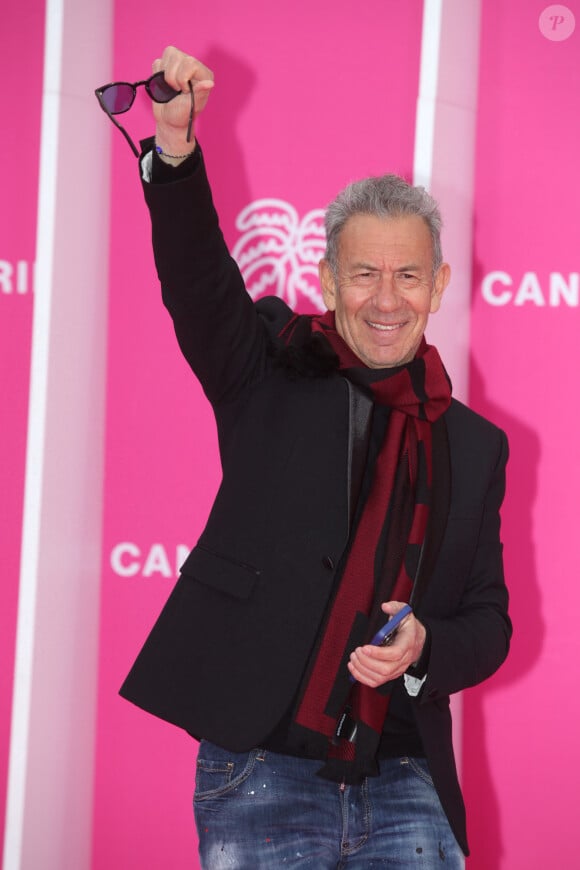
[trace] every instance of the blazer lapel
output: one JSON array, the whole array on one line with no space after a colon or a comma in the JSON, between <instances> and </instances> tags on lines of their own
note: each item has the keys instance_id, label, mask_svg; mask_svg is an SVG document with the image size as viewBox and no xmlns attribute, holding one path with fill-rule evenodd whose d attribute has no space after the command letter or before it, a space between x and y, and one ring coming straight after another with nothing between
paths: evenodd
<instances>
[{"instance_id":1,"label":"blazer lapel","mask_svg":"<svg viewBox=\"0 0 580 870\"><path fill-rule=\"evenodd\" d=\"M365 469L370 435L373 405L372 398L365 392L344 377L348 390L349 412L349 433L347 479L348 495L348 529L352 528Z\"/></svg>"}]
</instances>

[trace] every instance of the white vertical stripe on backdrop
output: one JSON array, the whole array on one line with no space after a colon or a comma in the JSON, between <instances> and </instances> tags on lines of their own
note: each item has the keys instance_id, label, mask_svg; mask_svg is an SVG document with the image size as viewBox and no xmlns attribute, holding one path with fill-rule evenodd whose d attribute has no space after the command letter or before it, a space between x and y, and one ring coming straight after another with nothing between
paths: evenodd
<instances>
[{"instance_id":1,"label":"white vertical stripe on backdrop","mask_svg":"<svg viewBox=\"0 0 580 870\"><path fill-rule=\"evenodd\" d=\"M419 95L417 105L414 164L414 183L424 185L440 203L444 224L442 236L444 258L451 264L452 278L440 311L429 321L428 339L440 349L453 383L454 396L467 401L468 387L471 281L473 248L473 201L480 25L480 0L425 0L424 4Z\"/></svg>"},{"instance_id":2,"label":"white vertical stripe on backdrop","mask_svg":"<svg viewBox=\"0 0 580 870\"><path fill-rule=\"evenodd\" d=\"M33 673L34 641L37 591L42 492L48 369L48 341L51 313L51 281L46 279L52 272L54 240L54 219L57 174L56 169L58 141L58 106L55 101L60 81L63 16L62 0L47 0L45 27L44 68L37 229L36 274L27 436L25 480L15 662L3 864L4 870L15 870L21 866L22 842L26 797L26 782L28 770L28 747Z\"/></svg>"},{"instance_id":3,"label":"white vertical stripe on backdrop","mask_svg":"<svg viewBox=\"0 0 580 870\"><path fill-rule=\"evenodd\" d=\"M37 228L36 273L21 558L3 869L8 870L84 870L90 868L98 637L105 377L108 216L109 130L91 91L109 77L112 36L112 1L89 5L81 0L46 0L45 41Z\"/></svg>"},{"instance_id":4,"label":"white vertical stripe on backdrop","mask_svg":"<svg viewBox=\"0 0 580 870\"><path fill-rule=\"evenodd\" d=\"M452 278L440 310L429 322L428 340L439 348L451 377L455 396L466 402L468 393L470 318L473 247L473 201L480 25L480 0L424 0L419 95L417 105L414 162L414 183L424 185L440 203L444 224L442 236L444 258L452 265ZM452 700L455 750L460 773L462 768L462 696L455 696Z\"/></svg>"},{"instance_id":5,"label":"white vertical stripe on backdrop","mask_svg":"<svg viewBox=\"0 0 580 870\"><path fill-rule=\"evenodd\" d=\"M415 184L421 184L430 189L432 171L434 134L438 78L442 7L443 0L424 0L420 64L419 87L416 115L415 140L413 174Z\"/></svg>"}]
</instances>

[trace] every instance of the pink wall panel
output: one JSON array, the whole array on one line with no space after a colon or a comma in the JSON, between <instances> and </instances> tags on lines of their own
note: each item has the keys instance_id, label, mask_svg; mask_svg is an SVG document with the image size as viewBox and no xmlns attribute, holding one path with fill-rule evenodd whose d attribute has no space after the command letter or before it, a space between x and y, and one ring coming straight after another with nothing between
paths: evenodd
<instances>
[{"instance_id":1,"label":"pink wall panel","mask_svg":"<svg viewBox=\"0 0 580 870\"><path fill-rule=\"evenodd\" d=\"M119 133L114 131L113 159L109 387L100 696L94 847L94 870L139 866L143 870L196 867L191 797L193 789L195 744L189 737L133 708L116 696L117 689L169 591L185 547L195 543L220 477L213 421L198 386L178 354L169 319L162 308L148 241L149 229L138 181L136 162ZM392 170L411 174L422 11L420 0L399 4L370 0L361 7L346 7L327 0L304 3L217 0L211 4L172 3L171 14L160 14L158 4L142 0L117 5L115 77L131 80L147 77L151 61L168 44L176 44L203 58L216 72L216 85L200 133L225 233L232 246L241 238L234 221L243 208L259 198L274 197L294 206L300 219L312 209L321 208L351 178ZM135 139L152 131L146 97L124 119ZM109 70L103 70L103 83L112 79Z\"/></svg>"},{"instance_id":2,"label":"pink wall panel","mask_svg":"<svg viewBox=\"0 0 580 870\"><path fill-rule=\"evenodd\" d=\"M569 38L555 42L541 32L538 18L548 4L529 0L490 0L484 2L476 186L471 392L472 405L507 429L511 444L508 495L504 511L505 551L515 629L512 653L505 667L488 684L464 695L465 791L472 815L470 828L474 857L467 862L470 870L572 867L579 865L574 839L578 801L574 774L579 768L577 665L580 655L580 639L577 628L580 603L577 494L580 488L580 463L576 450L580 419L578 408L579 314L580 164L578 160L580 68L580 2L567 2L567 21L575 13L577 27Z\"/></svg>"},{"instance_id":3,"label":"pink wall panel","mask_svg":"<svg viewBox=\"0 0 580 870\"><path fill-rule=\"evenodd\" d=\"M485 0L483 10L477 158L471 364L471 404L508 430L512 451L504 523L506 562L516 632L509 662L487 685L464 694L464 775L472 849L471 870L521 870L544 866L575 867L573 838L577 802L573 773L579 765L575 663L579 658L576 525L580 464L575 456L580 270L578 262L580 171L577 155L580 78L580 1L569 0L565 8L576 14L577 28L564 39L551 40L549 16L538 22L548 4L534 0ZM161 306L135 161L122 137L111 128L113 154L108 415L98 737L93 868L195 868L195 840L191 807L196 746L188 736L119 700L116 690L169 591L185 551L197 538L220 477L213 421L198 386L179 356L169 320ZM169 42L196 52L215 69L217 85L199 130L229 244L242 243L235 219L247 204L272 196L294 207L298 217L323 206L349 179L384 170L411 173L422 10L419 0L402 4L373 0L348 10L328 0L301 3L219 0L200 8L178 0L168 15L150 0L117 4L115 70L103 69L101 80L146 78L151 60ZM8 169L18 157L19 173L5 171L0 216L0 390L2 409L0 464L0 562L3 572L0 618L0 811L3 824L19 554L26 423L43 43L43 5L3 13L0 64L6 76L23 84L1 95L3 117L17 120L4 126L0 147ZM124 121L136 139L151 132L148 100L142 97Z\"/></svg>"},{"instance_id":4,"label":"pink wall panel","mask_svg":"<svg viewBox=\"0 0 580 870\"><path fill-rule=\"evenodd\" d=\"M0 79L14 85L3 87L0 96L0 109L3 120L0 141L0 156L3 170L0 215L0 563L2 574L0 593L0 837L3 838L11 703L12 699L16 613L18 591L23 488L28 400L28 389L33 292L33 266L35 255L36 218L44 29L44 2L35 2L3 10L0 28Z\"/></svg>"}]
</instances>

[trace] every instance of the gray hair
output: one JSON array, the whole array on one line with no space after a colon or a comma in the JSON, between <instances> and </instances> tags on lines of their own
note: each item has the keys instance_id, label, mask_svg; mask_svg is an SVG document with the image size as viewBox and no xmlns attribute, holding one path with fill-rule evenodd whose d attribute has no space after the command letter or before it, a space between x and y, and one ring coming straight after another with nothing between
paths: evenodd
<instances>
[{"instance_id":1,"label":"gray hair","mask_svg":"<svg viewBox=\"0 0 580 870\"><path fill-rule=\"evenodd\" d=\"M433 276L442 264L442 255L440 235L442 221L438 205L432 196L421 186L412 186L401 177L394 175L385 175L378 177L371 177L349 184L327 208L325 215L326 245L325 256L334 274L337 275L338 265L338 245L340 234L349 218L358 214L365 214L383 218L392 218L410 215L416 215L424 220L429 230L432 240Z\"/></svg>"}]
</instances>

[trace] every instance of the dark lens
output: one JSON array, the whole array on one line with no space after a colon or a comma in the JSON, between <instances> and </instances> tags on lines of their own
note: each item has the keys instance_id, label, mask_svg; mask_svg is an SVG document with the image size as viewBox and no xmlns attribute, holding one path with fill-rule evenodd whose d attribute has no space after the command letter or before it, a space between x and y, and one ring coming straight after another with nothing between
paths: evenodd
<instances>
[{"instance_id":1,"label":"dark lens","mask_svg":"<svg viewBox=\"0 0 580 870\"><path fill-rule=\"evenodd\" d=\"M163 72L159 72L150 78L146 86L150 96L155 101L161 103L168 102L180 93L167 84L164 77Z\"/></svg>"},{"instance_id":2,"label":"dark lens","mask_svg":"<svg viewBox=\"0 0 580 870\"><path fill-rule=\"evenodd\" d=\"M126 112L132 105L135 95L134 89L130 84L120 83L118 84L113 84L103 90L101 94L102 101L108 111L112 114L116 114Z\"/></svg>"}]
</instances>

